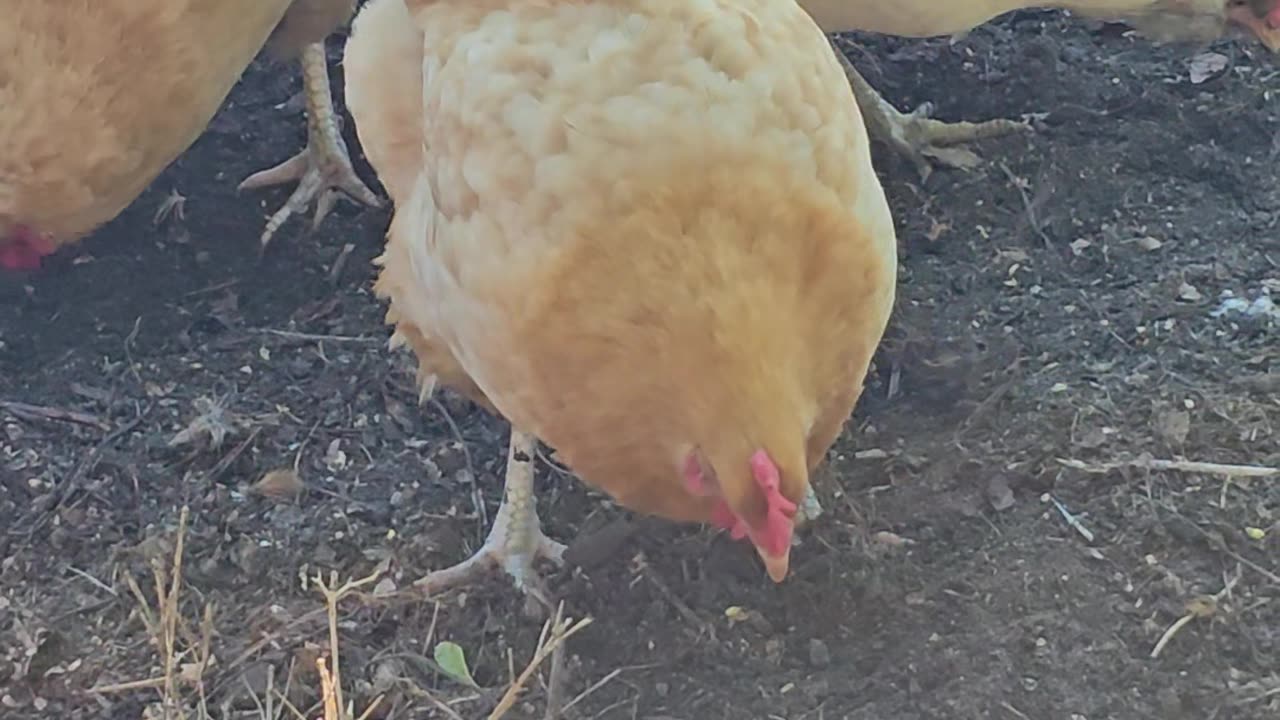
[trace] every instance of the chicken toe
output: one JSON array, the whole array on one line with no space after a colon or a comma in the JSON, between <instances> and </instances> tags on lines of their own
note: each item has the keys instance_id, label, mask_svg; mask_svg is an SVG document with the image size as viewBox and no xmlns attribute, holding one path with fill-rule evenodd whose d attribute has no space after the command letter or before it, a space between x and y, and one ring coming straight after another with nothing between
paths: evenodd
<instances>
[{"instance_id":1,"label":"chicken toe","mask_svg":"<svg viewBox=\"0 0 1280 720\"><path fill-rule=\"evenodd\" d=\"M261 242L264 248L290 217L303 212L314 202L316 206L312 227L317 227L332 208L339 196L339 191L360 202L373 207L381 207L382 201L356 174L339 128L339 117L333 105L324 42L307 45L301 55L307 117L308 143L301 152L277 166L254 173L240 183L241 190L298 181L298 185L285 204L270 217L261 236Z\"/></svg>"},{"instance_id":2,"label":"chicken toe","mask_svg":"<svg viewBox=\"0 0 1280 720\"><path fill-rule=\"evenodd\" d=\"M935 164L964 170L977 166L981 161L977 154L959 145L985 139L1032 130L1027 122L1007 119L996 119L979 123L967 122L948 123L930 118L931 107L927 102L910 113L902 113L880 95L860 74L840 49L833 44L836 54L848 78L868 131L872 138L883 142L914 165L923 180L928 178Z\"/></svg>"},{"instance_id":3,"label":"chicken toe","mask_svg":"<svg viewBox=\"0 0 1280 720\"><path fill-rule=\"evenodd\" d=\"M430 595L473 582L501 567L513 580L517 588L550 606L550 601L542 587L541 579L534 566L537 559L546 559L561 565L566 546L549 538L542 532L536 509L536 498L534 492L534 461L537 439L513 428L510 441L503 500L484 545L469 558L453 566L430 573L415 583L416 587Z\"/></svg>"}]
</instances>

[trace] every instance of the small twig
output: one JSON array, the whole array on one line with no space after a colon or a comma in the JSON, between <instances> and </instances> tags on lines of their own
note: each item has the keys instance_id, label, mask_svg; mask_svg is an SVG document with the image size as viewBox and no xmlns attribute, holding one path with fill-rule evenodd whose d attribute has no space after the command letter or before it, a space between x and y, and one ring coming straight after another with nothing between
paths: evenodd
<instances>
[{"instance_id":1,"label":"small twig","mask_svg":"<svg viewBox=\"0 0 1280 720\"><path fill-rule=\"evenodd\" d=\"M109 594L113 597L118 597L117 591L88 573L68 564L65 569L74 574L79 576L105 592Z\"/></svg>"},{"instance_id":2,"label":"small twig","mask_svg":"<svg viewBox=\"0 0 1280 720\"><path fill-rule=\"evenodd\" d=\"M131 331L126 337L123 343L123 348L129 371L139 385L144 385L143 380L138 372L137 367L132 354L132 347L140 333L142 317L138 315Z\"/></svg>"},{"instance_id":3,"label":"small twig","mask_svg":"<svg viewBox=\"0 0 1280 720\"><path fill-rule=\"evenodd\" d=\"M612 671L596 682L563 706L561 712L566 712L577 704L582 701L619 676L625 668L619 668Z\"/></svg>"},{"instance_id":4,"label":"small twig","mask_svg":"<svg viewBox=\"0 0 1280 720\"><path fill-rule=\"evenodd\" d=\"M563 644L552 653L546 688L546 705L544 715L544 720L558 720L563 710L563 700L566 670L566 660Z\"/></svg>"},{"instance_id":5,"label":"small twig","mask_svg":"<svg viewBox=\"0 0 1280 720\"><path fill-rule=\"evenodd\" d=\"M453 708L437 698L424 688L416 687L412 689L416 693L424 697L444 713L452 720L465 720Z\"/></svg>"},{"instance_id":6,"label":"small twig","mask_svg":"<svg viewBox=\"0 0 1280 720\"><path fill-rule=\"evenodd\" d=\"M435 601L431 622L426 635L426 639L422 647L432 647L438 620L441 604L439 601Z\"/></svg>"},{"instance_id":7,"label":"small twig","mask_svg":"<svg viewBox=\"0 0 1280 720\"><path fill-rule=\"evenodd\" d=\"M1213 548L1221 552L1242 565L1246 566L1262 575L1272 582L1280 585L1280 575L1226 547L1222 538L1210 533L1203 528L1188 519L1184 518L1188 525L1200 533Z\"/></svg>"},{"instance_id":8,"label":"small twig","mask_svg":"<svg viewBox=\"0 0 1280 720\"><path fill-rule=\"evenodd\" d=\"M100 694L110 694L163 687L166 681L164 677L156 677L118 683L94 686L88 689L88 692Z\"/></svg>"},{"instance_id":9,"label":"small twig","mask_svg":"<svg viewBox=\"0 0 1280 720\"><path fill-rule=\"evenodd\" d=\"M468 446L459 426L445 405L433 395L430 400L433 405L440 413L454 435L461 448L468 473L472 492L472 499L476 514L480 521L477 525L478 541L483 543L483 534L490 523L482 493L479 487L479 482Z\"/></svg>"},{"instance_id":10,"label":"small twig","mask_svg":"<svg viewBox=\"0 0 1280 720\"><path fill-rule=\"evenodd\" d=\"M321 695L324 711L324 720L341 720L341 701L339 697L340 690L336 688L333 677L326 666L325 658L319 655L315 662L321 684ZM334 652L335 666L337 662L337 654Z\"/></svg>"},{"instance_id":11,"label":"small twig","mask_svg":"<svg viewBox=\"0 0 1280 720\"><path fill-rule=\"evenodd\" d=\"M1002 701L1001 706L1009 712L1022 720L1031 720L1026 714L1019 710L1008 702Z\"/></svg>"},{"instance_id":12,"label":"small twig","mask_svg":"<svg viewBox=\"0 0 1280 720\"><path fill-rule=\"evenodd\" d=\"M324 342L347 343L375 345L385 343L385 339L376 337L364 336L351 336L307 333L266 328L255 329L255 333L271 335L291 340L307 342Z\"/></svg>"},{"instance_id":13,"label":"small twig","mask_svg":"<svg viewBox=\"0 0 1280 720\"><path fill-rule=\"evenodd\" d=\"M30 525L24 530L15 532L26 534L29 538L41 529L54 511L67 501L79 487L82 479L98 462L106 448L139 426L152 410L151 406L139 412L135 418L107 434L98 443L72 470L70 474L58 484L57 488L40 502L34 503L32 511L24 518Z\"/></svg>"},{"instance_id":14,"label":"small twig","mask_svg":"<svg viewBox=\"0 0 1280 720\"><path fill-rule=\"evenodd\" d=\"M1150 659L1157 659L1165 647L1180 630L1195 619L1212 617L1216 612L1222 597L1230 593L1241 577L1238 571L1235 576L1225 582L1223 589L1213 595L1194 599L1187 604L1186 613L1171 625L1160 637L1150 654Z\"/></svg>"},{"instance_id":15,"label":"small twig","mask_svg":"<svg viewBox=\"0 0 1280 720\"><path fill-rule=\"evenodd\" d=\"M229 678L231 672L242 665L268 645L277 642L283 637L285 632L322 617L326 614L326 608L320 608L310 611L291 621L277 632L272 633L268 632L230 661L221 665L222 677ZM215 695L225 681L220 681L215 686Z\"/></svg>"},{"instance_id":16,"label":"small twig","mask_svg":"<svg viewBox=\"0 0 1280 720\"><path fill-rule=\"evenodd\" d=\"M1052 247L1052 242L1043 230L1043 223L1039 217L1038 210L1049 197L1049 193L1043 191L1044 184L1037 191L1034 198L1028 195L1024 186L1027 181L1014 174L1007 164L1001 162L1000 167L1007 178L1019 194L1026 217L1027 225L1033 229L1042 240L1046 247Z\"/></svg>"},{"instance_id":17,"label":"small twig","mask_svg":"<svg viewBox=\"0 0 1280 720\"><path fill-rule=\"evenodd\" d=\"M48 406L35 405L17 401L0 400L0 408L8 411L20 419L27 420L44 420L60 422L65 422L93 427L105 431L109 431L111 426L96 416L87 413L66 409Z\"/></svg>"},{"instance_id":18,"label":"small twig","mask_svg":"<svg viewBox=\"0 0 1280 720\"><path fill-rule=\"evenodd\" d=\"M205 287L200 289L189 291L182 296L187 298L210 293L232 287L240 283L240 279L233 279Z\"/></svg>"},{"instance_id":19,"label":"small twig","mask_svg":"<svg viewBox=\"0 0 1280 720\"><path fill-rule=\"evenodd\" d=\"M1193 612L1189 612L1181 617L1170 626L1162 635L1159 639L1150 654L1150 659L1156 659L1161 653L1166 645L1178 631L1201 615Z\"/></svg>"},{"instance_id":20,"label":"small twig","mask_svg":"<svg viewBox=\"0 0 1280 720\"><path fill-rule=\"evenodd\" d=\"M164 699L167 704L177 699L176 677L174 671L177 658L177 625L179 618L178 600L180 596L182 579L184 549L189 511L188 506L183 506L180 511L179 522L172 559L169 587L167 591L164 586L163 573L153 565L156 580L157 600L163 634L165 694Z\"/></svg>"},{"instance_id":21,"label":"small twig","mask_svg":"<svg viewBox=\"0 0 1280 720\"><path fill-rule=\"evenodd\" d=\"M1066 522L1090 543L1094 542L1095 537L1093 533L1072 513L1059 501L1050 494L1049 498Z\"/></svg>"},{"instance_id":22,"label":"small twig","mask_svg":"<svg viewBox=\"0 0 1280 720\"><path fill-rule=\"evenodd\" d=\"M534 656L516 679L508 688L493 710L488 716L487 720L498 720L506 715L515 704L521 692L540 664L568 639L591 623L591 618L584 618L571 625L569 620L563 618L564 604L562 600L553 617L544 624Z\"/></svg>"},{"instance_id":23,"label":"small twig","mask_svg":"<svg viewBox=\"0 0 1280 720\"><path fill-rule=\"evenodd\" d=\"M218 480L221 476L245 451L253 442L261 432L261 427L254 427L246 438L233 448L210 469L206 476L206 482L212 482Z\"/></svg>"},{"instance_id":24,"label":"small twig","mask_svg":"<svg viewBox=\"0 0 1280 720\"><path fill-rule=\"evenodd\" d=\"M337 605L344 597L379 579L383 571L380 567L375 572L359 580L349 581L334 589L337 584L337 573L332 571L327 585L319 573L312 579L313 585L324 595L328 617L330 654L332 661L332 685L331 689L338 707L345 715L346 709L342 696L338 628L338 614ZM323 664L323 656L317 659L317 666L320 670L323 685L327 671ZM341 715L328 715L328 695L325 699L326 713L325 720L341 720ZM381 700L379 696L372 704L376 705Z\"/></svg>"},{"instance_id":25,"label":"small twig","mask_svg":"<svg viewBox=\"0 0 1280 720\"><path fill-rule=\"evenodd\" d=\"M1215 475L1231 477L1280 477L1280 468L1252 465L1243 465L1181 460L1164 460L1144 457L1131 460L1103 463L1089 463L1076 459L1057 458L1057 462L1065 466L1093 474L1107 473L1118 469L1131 468L1158 471L1174 471Z\"/></svg>"},{"instance_id":26,"label":"small twig","mask_svg":"<svg viewBox=\"0 0 1280 720\"><path fill-rule=\"evenodd\" d=\"M660 576L642 557L640 571L677 610L680 614L697 629L700 635L705 633L714 643L717 639L714 627L700 617L677 595L671 589Z\"/></svg>"},{"instance_id":27,"label":"small twig","mask_svg":"<svg viewBox=\"0 0 1280 720\"><path fill-rule=\"evenodd\" d=\"M355 248L355 243L346 243L335 260L330 270L328 279L331 285L337 285L340 279L341 274L347 262L349 257Z\"/></svg>"}]
</instances>

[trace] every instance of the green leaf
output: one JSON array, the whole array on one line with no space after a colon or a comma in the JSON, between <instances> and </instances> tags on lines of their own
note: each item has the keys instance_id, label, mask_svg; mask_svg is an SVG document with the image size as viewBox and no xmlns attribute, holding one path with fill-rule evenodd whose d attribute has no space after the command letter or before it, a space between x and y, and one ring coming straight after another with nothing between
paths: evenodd
<instances>
[{"instance_id":1,"label":"green leaf","mask_svg":"<svg viewBox=\"0 0 1280 720\"><path fill-rule=\"evenodd\" d=\"M436 663L444 673L456 681L473 688L479 689L469 670L462 647L453 642L445 641L437 644L434 649L434 659Z\"/></svg>"}]
</instances>

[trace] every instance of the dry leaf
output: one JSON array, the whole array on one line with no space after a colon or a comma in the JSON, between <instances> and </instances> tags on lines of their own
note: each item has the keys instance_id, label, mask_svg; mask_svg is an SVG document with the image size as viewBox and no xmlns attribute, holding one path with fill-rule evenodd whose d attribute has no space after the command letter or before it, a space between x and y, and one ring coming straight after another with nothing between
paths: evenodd
<instances>
[{"instance_id":1,"label":"dry leaf","mask_svg":"<svg viewBox=\"0 0 1280 720\"><path fill-rule=\"evenodd\" d=\"M375 597L392 595L396 592L397 588L395 581L389 577L383 577L374 587L372 593Z\"/></svg>"},{"instance_id":2,"label":"dry leaf","mask_svg":"<svg viewBox=\"0 0 1280 720\"><path fill-rule=\"evenodd\" d=\"M222 446L227 437L234 435L239 431L241 424L238 418L225 407L226 399L215 399L205 396L199 396L192 402L198 414L188 425L172 437L168 443L170 447L203 443L206 449L215 450Z\"/></svg>"},{"instance_id":3,"label":"dry leaf","mask_svg":"<svg viewBox=\"0 0 1280 720\"><path fill-rule=\"evenodd\" d=\"M1154 251L1162 247L1163 243L1159 240L1153 237L1145 236L1144 237L1138 238L1134 241L1142 249L1149 252Z\"/></svg>"},{"instance_id":4,"label":"dry leaf","mask_svg":"<svg viewBox=\"0 0 1280 720\"><path fill-rule=\"evenodd\" d=\"M269 471L248 490L253 494L280 501L295 501L306 488L297 473L288 467Z\"/></svg>"},{"instance_id":5,"label":"dry leaf","mask_svg":"<svg viewBox=\"0 0 1280 720\"><path fill-rule=\"evenodd\" d=\"M1230 62L1225 55L1213 52L1206 52L1193 57L1189 63L1189 72L1191 84L1201 84L1225 69Z\"/></svg>"}]
</instances>

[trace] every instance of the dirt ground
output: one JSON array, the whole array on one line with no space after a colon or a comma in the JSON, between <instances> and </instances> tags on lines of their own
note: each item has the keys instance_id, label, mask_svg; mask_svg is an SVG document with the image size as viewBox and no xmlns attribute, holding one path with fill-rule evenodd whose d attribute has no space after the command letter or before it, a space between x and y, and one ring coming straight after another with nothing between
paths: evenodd
<instances>
[{"instance_id":1,"label":"dirt ground","mask_svg":"<svg viewBox=\"0 0 1280 720\"><path fill-rule=\"evenodd\" d=\"M1039 115L1036 133L982 143L985 164L971 172L938 171L923 185L910 166L882 153L877 159L901 230L900 305L862 402L816 485L827 512L793 553L793 577L773 586L746 548L706 530L645 520L619 525L626 514L546 464L541 512L553 537L591 537L573 547L579 565L549 578L570 615L595 621L567 644L564 691L572 718L920 718L1081 719L1277 718L1280 704L1280 480L1130 468L1090 474L1058 460L1098 464L1145 457L1280 466L1280 320L1215 311L1228 291L1247 301L1280 291L1280 190L1273 171L1280 148L1280 98L1274 61L1231 41L1212 46L1228 66L1200 84L1189 81L1196 48L1155 48L1113 26L1089 27L1053 12L1019 12L955 42L849 37L849 56L900 108L931 100L943 120ZM149 560L167 560L187 505L179 648L210 639L204 685L214 717L257 717L268 677L305 711L318 697L312 659L329 641L322 596L303 579L318 572L356 579L382 569L378 593L395 589L475 548L492 510L497 506L507 427L452 396L418 410L407 357L384 350L383 310L369 290L387 212L344 206L312 236L293 223L259 262L256 235L285 191L236 195L238 179L301 147L301 113L282 104L300 87L294 70L256 63L206 134L119 219L33 276L0 285L0 716L137 719L158 697L156 684L92 694L86 689L164 676L129 578L155 603ZM343 601L338 629L346 695L360 708L385 691L375 717L450 718L427 694L465 718L484 718L510 679L531 658L541 625L503 578L428 602L370 597ZM463 647L479 690L442 676L431 657L442 639ZM306 490L296 502L254 491L265 472L296 467ZM542 717L546 684L535 680L508 717ZM152 219L169 192L185 195L185 218ZM177 679L201 675L196 652L177 658ZM1153 659L1160 636L1189 612L1192 616Z\"/></svg>"}]
</instances>

